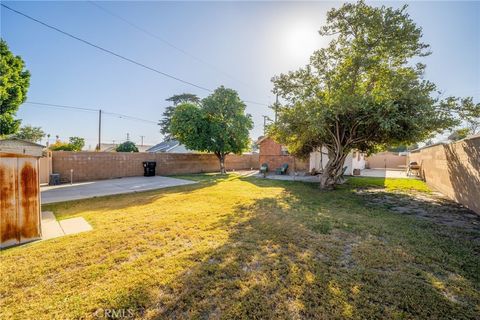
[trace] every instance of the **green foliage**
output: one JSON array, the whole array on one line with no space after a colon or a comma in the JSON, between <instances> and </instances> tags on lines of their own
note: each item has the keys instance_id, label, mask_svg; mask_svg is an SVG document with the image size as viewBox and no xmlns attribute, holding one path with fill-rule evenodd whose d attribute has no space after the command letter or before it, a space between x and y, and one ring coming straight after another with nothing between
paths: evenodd
<instances>
[{"instance_id":1,"label":"green foliage","mask_svg":"<svg viewBox=\"0 0 480 320\"><path fill-rule=\"evenodd\" d=\"M50 150L55 151L81 151L85 144L85 142L84 138L76 137L70 137L68 142L69 143L58 140L53 144L49 146Z\"/></svg>"},{"instance_id":2,"label":"green foliage","mask_svg":"<svg viewBox=\"0 0 480 320\"><path fill-rule=\"evenodd\" d=\"M314 52L308 66L273 78L274 91L284 99L285 105L278 109L278 121L270 127L269 132L276 140L286 145L291 153L305 157L312 151L323 146L328 149L330 160L321 181L322 187L334 186L341 175L344 159L350 151L356 149L369 153L376 151L381 146L411 144L427 139L435 132L440 132L459 123L457 116L462 109L457 98L448 98L442 101L432 98L436 90L436 85L422 78L425 68L423 64L412 65L410 60L429 55L428 45L421 42L422 31L406 13L406 5L400 9L368 6L362 1L355 3L349 3L328 12L326 25L319 31L321 36L334 36L328 47Z\"/></svg>"},{"instance_id":3,"label":"green foliage","mask_svg":"<svg viewBox=\"0 0 480 320\"><path fill-rule=\"evenodd\" d=\"M194 94L184 93L183 94L175 95L165 100L173 103L173 106L168 106L165 110L162 118L159 122L159 126L161 127L160 132L164 135L167 140L171 138L170 129L170 125L173 114L177 105L183 103L190 103L197 104L200 102L200 98Z\"/></svg>"},{"instance_id":4,"label":"green foliage","mask_svg":"<svg viewBox=\"0 0 480 320\"><path fill-rule=\"evenodd\" d=\"M22 127L21 127L18 132L13 136L20 139L27 140L33 142L39 142L46 135L44 131L39 127L34 127L30 125L26 125Z\"/></svg>"},{"instance_id":5,"label":"green foliage","mask_svg":"<svg viewBox=\"0 0 480 320\"><path fill-rule=\"evenodd\" d=\"M400 144L391 146L387 148L387 151L394 152L403 152L416 149L418 148L418 144L416 143L410 145Z\"/></svg>"},{"instance_id":6,"label":"green foliage","mask_svg":"<svg viewBox=\"0 0 480 320\"><path fill-rule=\"evenodd\" d=\"M129 141L127 141L117 146L116 151L119 152L139 152L138 148L136 146L133 142Z\"/></svg>"},{"instance_id":7,"label":"green foliage","mask_svg":"<svg viewBox=\"0 0 480 320\"><path fill-rule=\"evenodd\" d=\"M480 133L480 103L475 104L472 97L468 97L461 100L462 107L459 113L460 118L465 122L466 122L468 130L468 134L475 134Z\"/></svg>"},{"instance_id":8,"label":"green foliage","mask_svg":"<svg viewBox=\"0 0 480 320\"><path fill-rule=\"evenodd\" d=\"M49 149L53 151L73 151L73 146L72 146L68 143L57 140L57 141L49 146Z\"/></svg>"},{"instance_id":9,"label":"green foliage","mask_svg":"<svg viewBox=\"0 0 480 320\"><path fill-rule=\"evenodd\" d=\"M222 86L215 90L215 92L201 101L201 104L183 103L177 106L174 112L171 120L170 131L173 137L178 140L189 149L206 152L212 152L219 158L220 162L221 172L225 173L224 162L225 156L230 153L240 153L248 148L249 144L249 132L253 127L253 123L249 114L245 114L245 105L241 100L235 90L225 88Z\"/></svg>"},{"instance_id":10,"label":"green foliage","mask_svg":"<svg viewBox=\"0 0 480 320\"><path fill-rule=\"evenodd\" d=\"M166 99L166 101L172 102L174 106L177 106L178 104L191 102L192 103L198 103L200 102L200 98L197 95L188 93L184 93L182 94L174 95Z\"/></svg>"},{"instance_id":11,"label":"green foliage","mask_svg":"<svg viewBox=\"0 0 480 320\"><path fill-rule=\"evenodd\" d=\"M16 133L20 125L20 119L14 119L19 106L26 100L26 96L29 85L30 73L25 69L25 65L21 57L13 55L9 49L7 43L2 39L0 39L0 72L1 76L0 85L0 137L7 135Z\"/></svg>"},{"instance_id":12,"label":"green foliage","mask_svg":"<svg viewBox=\"0 0 480 320\"><path fill-rule=\"evenodd\" d=\"M453 141L457 141L465 138L469 135L470 131L470 129L468 128L460 128L462 129L457 129L452 132L449 136L448 139Z\"/></svg>"},{"instance_id":13,"label":"green foliage","mask_svg":"<svg viewBox=\"0 0 480 320\"><path fill-rule=\"evenodd\" d=\"M348 179L345 187L348 188L355 187L359 187L363 188L368 187L382 187L389 191L416 191L425 192L429 193L431 190L423 181L419 180L398 178L399 179L391 178L386 179L374 177L352 177Z\"/></svg>"},{"instance_id":14,"label":"green foliage","mask_svg":"<svg viewBox=\"0 0 480 320\"><path fill-rule=\"evenodd\" d=\"M81 151L82 149L85 145L85 139L80 137L70 137L69 140L69 144L73 147L73 151Z\"/></svg>"}]
</instances>

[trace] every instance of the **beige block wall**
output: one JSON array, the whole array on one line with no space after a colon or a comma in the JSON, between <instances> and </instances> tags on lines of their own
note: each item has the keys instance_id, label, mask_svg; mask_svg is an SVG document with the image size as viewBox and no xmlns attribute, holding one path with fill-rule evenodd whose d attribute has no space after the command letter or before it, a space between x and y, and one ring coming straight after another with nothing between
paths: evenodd
<instances>
[{"instance_id":1,"label":"beige block wall","mask_svg":"<svg viewBox=\"0 0 480 320\"><path fill-rule=\"evenodd\" d=\"M49 156L39 158L39 176L40 184L48 184L49 182L49 176L51 173L52 167L52 163L51 152L49 152Z\"/></svg>"},{"instance_id":2,"label":"beige block wall","mask_svg":"<svg viewBox=\"0 0 480 320\"><path fill-rule=\"evenodd\" d=\"M372 155L366 158L366 166L372 169L379 168L400 169L404 169L407 163L407 156L399 156L398 153L390 152L381 152Z\"/></svg>"},{"instance_id":3,"label":"beige block wall","mask_svg":"<svg viewBox=\"0 0 480 320\"><path fill-rule=\"evenodd\" d=\"M447 145L438 145L427 148L411 153L408 161L417 161L421 166L421 174L429 186L437 190L474 211L480 214L480 137L468 139Z\"/></svg>"},{"instance_id":4,"label":"beige block wall","mask_svg":"<svg viewBox=\"0 0 480 320\"><path fill-rule=\"evenodd\" d=\"M134 176L142 176L144 171L142 162L146 161L156 161L156 174L161 175L184 174L190 173L213 172L219 171L219 162L216 156L211 154L185 154L163 153L133 153L111 152L74 152L58 151L53 153L52 159L53 173L60 173L61 181L66 182L70 181L70 170L73 169L73 181L77 182L98 180ZM258 155L228 155L226 158L226 166L227 170L232 170L257 169L259 160Z\"/></svg>"}]
</instances>

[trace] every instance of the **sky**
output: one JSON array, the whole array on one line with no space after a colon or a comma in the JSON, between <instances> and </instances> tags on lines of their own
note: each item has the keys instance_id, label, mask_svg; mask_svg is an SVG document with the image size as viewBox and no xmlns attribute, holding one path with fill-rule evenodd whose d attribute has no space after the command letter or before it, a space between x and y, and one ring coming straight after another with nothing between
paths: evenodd
<instances>
[{"instance_id":1,"label":"sky","mask_svg":"<svg viewBox=\"0 0 480 320\"><path fill-rule=\"evenodd\" d=\"M1 1L6 5L76 36L153 68L202 87L212 90L221 85L237 90L241 98L247 101L247 112L252 115L255 126L251 133L253 140L263 134L263 115L273 116L273 111L266 106L274 102L271 79L275 75L297 69L305 65L313 51L327 45L328 41L317 34L324 22L329 8L341 6L341 2L70 2L33 2ZM97 109L132 116L146 121L121 118L106 114L102 118L102 143L122 142L128 138L140 145L142 135L145 145L160 143L162 137L156 124L168 103L165 99L173 95L186 92L205 97L209 92L166 77L125 61L72 39L9 11L1 7L0 34L15 55L20 55L31 73L31 81L27 101ZM480 101L480 2L408 2L408 12L414 21L423 28L423 41L431 45L432 55L423 59L427 66L425 78L436 83L445 96L473 96L476 101ZM17 114L24 124L39 126L51 135L50 143L57 134L63 141L72 135L86 138L86 147L94 148L98 138L98 113L94 112L23 104ZM375 6L386 5L400 8L405 2L370 2Z\"/></svg>"}]
</instances>

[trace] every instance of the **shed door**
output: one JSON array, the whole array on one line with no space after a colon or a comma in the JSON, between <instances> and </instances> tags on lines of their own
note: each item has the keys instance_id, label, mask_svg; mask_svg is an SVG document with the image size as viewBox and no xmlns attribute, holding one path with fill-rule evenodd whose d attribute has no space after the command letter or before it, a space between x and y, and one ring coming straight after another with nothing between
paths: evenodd
<instances>
[{"instance_id":1,"label":"shed door","mask_svg":"<svg viewBox=\"0 0 480 320\"><path fill-rule=\"evenodd\" d=\"M17 209L17 193L18 189L17 182L17 158L2 158L0 162L0 244L2 247L19 243L20 241L19 235L17 231L18 220Z\"/></svg>"},{"instance_id":2,"label":"shed door","mask_svg":"<svg viewBox=\"0 0 480 320\"><path fill-rule=\"evenodd\" d=\"M39 183L37 161L35 158L18 158L18 195L18 230L20 237L20 242L25 242L36 239L40 236L40 218L39 195Z\"/></svg>"},{"instance_id":3,"label":"shed door","mask_svg":"<svg viewBox=\"0 0 480 320\"><path fill-rule=\"evenodd\" d=\"M40 211L38 169L38 163L36 158L24 157L0 157L0 247L6 247L12 245L26 242L37 239L41 236L40 227Z\"/></svg>"}]
</instances>

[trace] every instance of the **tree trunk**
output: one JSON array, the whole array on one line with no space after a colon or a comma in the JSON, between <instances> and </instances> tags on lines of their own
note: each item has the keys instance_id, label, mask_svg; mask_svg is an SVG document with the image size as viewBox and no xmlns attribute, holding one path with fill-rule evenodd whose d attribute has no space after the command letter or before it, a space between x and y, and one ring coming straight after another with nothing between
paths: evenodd
<instances>
[{"instance_id":1,"label":"tree trunk","mask_svg":"<svg viewBox=\"0 0 480 320\"><path fill-rule=\"evenodd\" d=\"M217 154L218 160L219 158L220 166L220 173L222 174L226 174L225 163L225 155L223 154Z\"/></svg>"},{"instance_id":2,"label":"tree trunk","mask_svg":"<svg viewBox=\"0 0 480 320\"><path fill-rule=\"evenodd\" d=\"M343 168L345 160L348 154L348 150L341 148L337 148L333 149L328 149L328 154L329 158L324 170L320 178L320 189L333 189L338 182L341 177L343 173Z\"/></svg>"}]
</instances>

